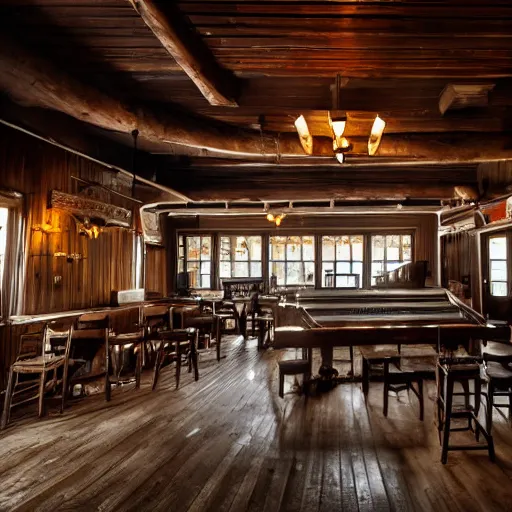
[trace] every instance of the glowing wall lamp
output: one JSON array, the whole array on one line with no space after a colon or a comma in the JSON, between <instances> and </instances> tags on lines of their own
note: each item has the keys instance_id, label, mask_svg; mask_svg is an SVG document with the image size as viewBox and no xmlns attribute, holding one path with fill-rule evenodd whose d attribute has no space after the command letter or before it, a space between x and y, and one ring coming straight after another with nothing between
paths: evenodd
<instances>
[{"instance_id":1,"label":"glowing wall lamp","mask_svg":"<svg viewBox=\"0 0 512 512\"><path fill-rule=\"evenodd\" d=\"M312 155L313 151L313 138L310 132L306 121L303 115L300 115L295 121L294 123L298 133L300 142L306 154Z\"/></svg>"},{"instance_id":2,"label":"glowing wall lamp","mask_svg":"<svg viewBox=\"0 0 512 512\"><path fill-rule=\"evenodd\" d=\"M384 120L383 120L377 115L374 121L371 132L368 142L368 154L373 157L376 154L380 144L386 124Z\"/></svg>"}]
</instances>

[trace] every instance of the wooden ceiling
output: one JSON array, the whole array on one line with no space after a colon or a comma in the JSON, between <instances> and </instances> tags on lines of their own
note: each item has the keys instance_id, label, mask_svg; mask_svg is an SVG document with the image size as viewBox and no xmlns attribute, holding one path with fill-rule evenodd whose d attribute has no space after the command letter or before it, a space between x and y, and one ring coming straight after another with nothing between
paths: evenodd
<instances>
[{"instance_id":1,"label":"wooden ceiling","mask_svg":"<svg viewBox=\"0 0 512 512\"><path fill-rule=\"evenodd\" d=\"M481 191L477 169L482 162L512 159L512 3L508 0L395 1L365 2L267 0L263 1L49 0L1 0L0 90L25 109L50 108L81 120L86 134L98 135L112 144L132 145L131 129L140 130L139 148L160 155L158 179L197 199L305 199L304 195L325 198L425 197L454 198L454 185L470 185ZM348 112L346 135L354 144L354 153L346 159L357 171L336 166L330 146L327 112L333 108L333 94L337 75L340 85L338 109ZM441 114L439 105L441 94L450 85L488 86L489 92L465 106ZM302 113L315 137L316 158L307 158L301 151L293 122ZM363 152L376 113L388 122L378 155L370 160Z\"/></svg>"}]
</instances>

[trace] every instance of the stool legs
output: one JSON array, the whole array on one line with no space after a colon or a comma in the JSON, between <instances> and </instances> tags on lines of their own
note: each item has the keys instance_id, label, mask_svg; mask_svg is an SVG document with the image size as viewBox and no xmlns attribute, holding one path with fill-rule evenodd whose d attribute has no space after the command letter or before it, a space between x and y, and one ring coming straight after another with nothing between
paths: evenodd
<instances>
[{"instance_id":1,"label":"stool legs","mask_svg":"<svg viewBox=\"0 0 512 512\"><path fill-rule=\"evenodd\" d=\"M449 440L450 433L451 413L453 401L453 394L454 382L449 376L445 381L445 388L444 399L445 407L444 422L444 426L442 442L442 450L441 461L444 465L447 463Z\"/></svg>"},{"instance_id":2,"label":"stool legs","mask_svg":"<svg viewBox=\"0 0 512 512\"><path fill-rule=\"evenodd\" d=\"M281 371L279 374L279 397L283 398L284 396L284 375Z\"/></svg>"},{"instance_id":3,"label":"stool legs","mask_svg":"<svg viewBox=\"0 0 512 512\"><path fill-rule=\"evenodd\" d=\"M486 428L490 435L492 426L492 420L494 401L493 399L494 395L494 384L491 378L489 381L487 392L487 399L486 422Z\"/></svg>"}]
</instances>

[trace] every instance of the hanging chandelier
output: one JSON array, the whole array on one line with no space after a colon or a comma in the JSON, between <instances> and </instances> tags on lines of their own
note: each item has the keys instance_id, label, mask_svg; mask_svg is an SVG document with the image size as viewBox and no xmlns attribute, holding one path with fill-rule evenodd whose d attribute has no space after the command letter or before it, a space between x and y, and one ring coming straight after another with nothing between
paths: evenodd
<instances>
[{"instance_id":1,"label":"hanging chandelier","mask_svg":"<svg viewBox=\"0 0 512 512\"><path fill-rule=\"evenodd\" d=\"M267 212L266 219L270 222L271 222L275 223L276 227L279 227L282 221L286 216L285 212L280 214L275 215L269 212L268 214Z\"/></svg>"}]
</instances>

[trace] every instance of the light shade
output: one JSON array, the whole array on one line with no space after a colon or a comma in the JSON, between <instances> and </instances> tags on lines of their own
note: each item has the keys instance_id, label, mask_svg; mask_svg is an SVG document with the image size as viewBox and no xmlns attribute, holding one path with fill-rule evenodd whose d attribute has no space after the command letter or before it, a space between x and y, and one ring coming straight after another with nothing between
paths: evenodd
<instances>
[{"instance_id":1,"label":"light shade","mask_svg":"<svg viewBox=\"0 0 512 512\"><path fill-rule=\"evenodd\" d=\"M386 124L384 120L383 120L377 115L374 121L371 132L368 142L368 154L373 157L376 154L379 147Z\"/></svg>"},{"instance_id":2,"label":"light shade","mask_svg":"<svg viewBox=\"0 0 512 512\"><path fill-rule=\"evenodd\" d=\"M306 154L312 155L313 151L313 139L308 127L307 123L303 115L300 115L295 121L294 123L298 133L300 142Z\"/></svg>"},{"instance_id":3,"label":"light shade","mask_svg":"<svg viewBox=\"0 0 512 512\"><path fill-rule=\"evenodd\" d=\"M336 152L335 154L337 161L341 164L345 163L344 162L345 157L343 152Z\"/></svg>"}]
</instances>

